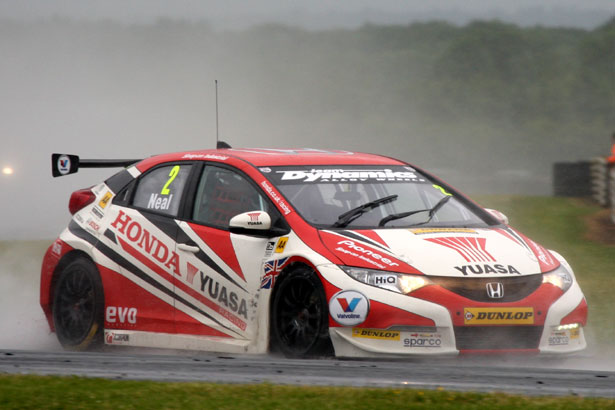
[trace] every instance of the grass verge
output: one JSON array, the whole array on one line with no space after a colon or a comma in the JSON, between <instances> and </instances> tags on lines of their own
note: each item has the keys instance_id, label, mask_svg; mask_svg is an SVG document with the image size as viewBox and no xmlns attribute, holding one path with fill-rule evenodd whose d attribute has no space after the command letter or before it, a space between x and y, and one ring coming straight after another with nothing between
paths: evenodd
<instances>
[{"instance_id":1,"label":"grass verge","mask_svg":"<svg viewBox=\"0 0 615 410\"><path fill-rule=\"evenodd\" d=\"M480 205L499 210L508 216L511 226L548 248L555 250L567 259L574 271L577 279L587 299L589 314L587 331L589 350L594 349L611 357L615 356L615 323L612 315L615 310L615 299L612 294L615 287L615 246L597 241L596 235L590 235L589 228L592 217L600 213L602 208L586 200L568 198L505 196L478 197Z\"/></svg>"},{"instance_id":2,"label":"grass verge","mask_svg":"<svg viewBox=\"0 0 615 410\"><path fill-rule=\"evenodd\" d=\"M0 375L0 409L78 409L82 408L117 409L131 408L172 409L212 408L221 409L354 409L394 409L398 408L433 409L598 409L615 408L615 399L569 397L528 397L498 393L467 393L423 390L367 388L279 386L267 384L251 385L226 385L206 383L170 383L61 377ZM508 215L513 226L548 248L557 250L571 263L588 300L590 311L590 347L595 344L612 357L615 351L610 341L615 340L615 328L612 317L615 306L611 293L615 286L615 247L602 244L587 238L587 218L601 210L596 206L580 200L559 198L498 196L477 198L482 205L500 210ZM26 254L28 249L39 254L49 243L0 243L0 254L13 254L16 247Z\"/></svg>"},{"instance_id":3,"label":"grass verge","mask_svg":"<svg viewBox=\"0 0 615 410\"><path fill-rule=\"evenodd\" d=\"M279 386L269 384L247 385L224 385L205 383L167 383L140 381L124 381L70 377L24 376L0 376L0 409L111 409L115 410L131 408L164 409L302 409L384 409L388 410L400 408L427 409L475 409L479 408L500 409L582 409L613 408L615 403L613 399L571 397L527 397L497 393L466 393L401 389Z\"/></svg>"}]
</instances>

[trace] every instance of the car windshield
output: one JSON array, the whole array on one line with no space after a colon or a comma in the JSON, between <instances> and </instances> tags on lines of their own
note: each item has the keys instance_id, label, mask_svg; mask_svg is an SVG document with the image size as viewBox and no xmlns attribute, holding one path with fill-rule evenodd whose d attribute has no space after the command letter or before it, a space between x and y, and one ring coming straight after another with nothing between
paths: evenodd
<instances>
[{"instance_id":1,"label":"car windshield","mask_svg":"<svg viewBox=\"0 0 615 410\"><path fill-rule=\"evenodd\" d=\"M264 173L307 222L319 227L362 229L438 226L436 227L488 227L487 223L459 198L448 192L447 188L436 184L426 176L409 166L346 166L271 167L261 169Z\"/></svg>"}]
</instances>

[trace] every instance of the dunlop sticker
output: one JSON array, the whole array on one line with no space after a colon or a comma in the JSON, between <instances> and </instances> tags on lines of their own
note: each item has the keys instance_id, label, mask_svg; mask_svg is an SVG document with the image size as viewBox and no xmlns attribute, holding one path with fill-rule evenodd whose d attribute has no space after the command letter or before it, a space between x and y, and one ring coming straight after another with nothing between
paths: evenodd
<instances>
[{"instance_id":1,"label":"dunlop sticker","mask_svg":"<svg viewBox=\"0 0 615 410\"><path fill-rule=\"evenodd\" d=\"M464 308L464 325L504 325L513 324L517 325L526 324L534 324L534 313L533 308L529 307L509 308L504 307L500 308Z\"/></svg>"},{"instance_id":2,"label":"dunlop sticker","mask_svg":"<svg viewBox=\"0 0 615 410\"><path fill-rule=\"evenodd\" d=\"M393 331L377 329L353 328L352 337L360 338L364 338L386 340L391 340L400 341L400 331Z\"/></svg>"}]
</instances>

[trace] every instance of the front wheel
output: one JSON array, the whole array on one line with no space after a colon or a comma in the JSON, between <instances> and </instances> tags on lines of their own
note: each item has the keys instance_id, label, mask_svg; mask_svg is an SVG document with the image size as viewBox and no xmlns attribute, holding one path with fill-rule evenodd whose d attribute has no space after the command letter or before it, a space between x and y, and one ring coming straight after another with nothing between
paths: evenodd
<instances>
[{"instance_id":1,"label":"front wheel","mask_svg":"<svg viewBox=\"0 0 615 410\"><path fill-rule=\"evenodd\" d=\"M300 267L290 272L282 278L275 290L273 297L271 316L271 327L272 347L279 350L289 357L300 357L321 355L325 356L333 354L328 331L328 308L325 293L322 285L316 274L310 269L306 267Z\"/></svg>"},{"instance_id":2,"label":"front wheel","mask_svg":"<svg viewBox=\"0 0 615 410\"><path fill-rule=\"evenodd\" d=\"M54 294L54 300L52 308L55 330L59 341L65 349L74 350L83 350L101 345L103 341L103 325L104 295L101 280L97 268L89 259L79 258L68 264L62 271L56 283Z\"/></svg>"}]
</instances>

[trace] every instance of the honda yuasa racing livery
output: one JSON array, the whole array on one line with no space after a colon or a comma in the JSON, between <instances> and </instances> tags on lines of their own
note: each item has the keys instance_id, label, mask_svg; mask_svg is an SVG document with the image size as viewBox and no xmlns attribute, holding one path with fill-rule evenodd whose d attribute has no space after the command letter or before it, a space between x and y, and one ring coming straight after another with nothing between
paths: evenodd
<instances>
[{"instance_id":1,"label":"honda yuasa racing livery","mask_svg":"<svg viewBox=\"0 0 615 410\"><path fill-rule=\"evenodd\" d=\"M125 167L102 183L73 193L68 204L73 219L45 254L42 266L40 302L50 326L64 347L78 350L104 344L240 353L263 353L271 350L295 357L332 354L343 357L372 357L506 352L539 353L568 353L585 349L586 301L569 264L556 252L550 251L509 226L504 214L482 208L443 181L403 161L371 154L316 150L233 149L229 148L158 155L142 160L80 160L78 156L53 154L52 169L55 176L70 174L83 167Z\"/></svg>"}]
</instances>

